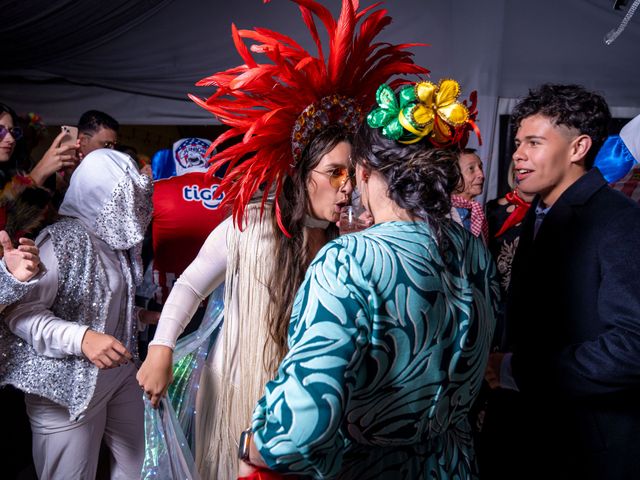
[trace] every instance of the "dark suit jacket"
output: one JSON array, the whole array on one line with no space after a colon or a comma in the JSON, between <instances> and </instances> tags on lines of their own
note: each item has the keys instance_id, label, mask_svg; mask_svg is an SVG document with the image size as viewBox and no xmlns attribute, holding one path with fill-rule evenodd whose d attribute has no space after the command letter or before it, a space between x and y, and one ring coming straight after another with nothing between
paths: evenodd
<instances>
[{"instance_id":1,"label":"dark suit jacket","mask_svg":"<svg viewBox=\"0 0 640 480\"><path fill-rule=\"evenodd\" d=\"M511 287L507 309L509 335L513 349L512 365L514 377L528 405L524 414L531 423L525 433L531 457L542 470L531 477L554 478L640 479L640 206L607 186L598 169L592 169L566 190L548 212L535 238L533 234L536 200L528 213L513 264ZM549 470L550 461L562 462L562 470Z\"/></svg>"}]
</instances>

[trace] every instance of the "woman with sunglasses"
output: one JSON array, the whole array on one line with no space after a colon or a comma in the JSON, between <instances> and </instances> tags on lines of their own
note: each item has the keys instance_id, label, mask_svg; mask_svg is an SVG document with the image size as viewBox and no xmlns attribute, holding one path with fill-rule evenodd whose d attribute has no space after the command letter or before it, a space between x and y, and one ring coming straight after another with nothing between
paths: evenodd
<instances>
[{"instance_id":1,"label":"woman with sunglasses","mask_svg":"<svg viewBox=\"0 0 640 480\"><path fill-rule=\"evenodd\" d=\"M25 237L35 238L41 229L50 222L55 213L50 206L51 192L41 187L48 172L52 173L61 155L66 155L66 148L56 152L55 146L63 137L56 139L41 161L27 174L29 168L28 155L23 132L18 123L18 117L14 110L5 104L0 102L0 229L7 232L0 234L6 251L9 248L11 257L0 260L10 271L15 268L13 264L17 253L27 250L29 255L30 268L36 270L39 263L38 250L33 241ZM0 389L0 402L4 406L3 411L8 412L1 420L9 431L15 432L14 439L7 447L4 465L9 476L27 468L32 461L29 453L31 449L30 429L24 406L24 393L10 386ZM8 272L1 272L0 277L2 288L1 303L6 305L18 302L34 287L38 277L27 282L19 281L28 278L25 272L9 276ZM4 255L0 252L0 259Z\"/></svg>"},{"instance_id":2,"label":"woman with sunglasses","mask_svg":"<svg viewBox=\"0 0 640 480\"><path fill-rule=\"evenodd\" d=\"M27 235L35 237L55 213L50 206L51 192L42 188L46 179L52 174L61 169L76 164L75 145L60 145L65 133L58 135L40 161L27 174L24 170L28 169L28 154L22 130L18 124L18 118L15 112L7 105L0 103L0 229L5 229L15 244L20 236Z\"/></svg>"},{"instance_id":3,"label":"woman with sunglasses","mask_svg":"<svg viewBox=\"0 0 640 480\"><path fill-rule=\"evenodd\" d=\"M196 410L200 412L196 444L196 460L203 478L234 478L236 465L234 438L228 431L240 432L249 417L242 412L243 403L251 396L256 400L264 383L273 376L275 367L286 351L286 336L293 297L304 276L307 266L322 246L337 235L336 225L341 207L349 203L352 187L351 145L347 131L338 125L326 129L315 137L303 155L294 174L286 179L279 199L282 216L291 237L286 237L278 226L272 201L264 205L267 214L261 220L260 213L262 206L259 200L246 205L244 232L236 227L230 217L211 233L196 258L174 285L163 309L154 338L150 343L147 357L138 374L138 381L156 407L172 380L172 354L177 338L187 325L199 304L227 278L224 313L224 330L209 354L199 388L200 396ZM250 356L257 357L249 365L240 360Z\"/></svg>"},{"instance_id":4,"label":"woman with sunglasses","mask_svg":"<svg viewBox=\"0 0 640 480\"><path fill-rule=\"evenodd\" d=\"M300 47L293 39L267 29L233 30L234 42L242 58L242 65L206 78L201 85L214 85L219 89L208 99L191 98L231 128L212 144L212 149L237 136L241 141L216 153L211 160L211 172L228 165L220 190L225 194L223 204L233 206L233 216L213 231L196 259L175 284L164 307L148 356L137 375L140 384L155 405L166 391L172 377L171 362L176 339L198 304L218 285L225 280L224 321L221 332L209 354L198 389L196 440L196 459L202 478L233 479L237 473L237 437L250 421L252 409L287 350L287 335L294 296L312 259L324 244L337 235L336 225L342 207L349 203L352 188L351 137L361 122L365 110L373 101L378 81L391 75L426 71L414 65L404 46L377 44L372 40L390 19L381 11L353 12L353 1L344 0L340 19L330 19L331 13L316 1L297 2L303 18L322 51L313 21L320 16L330 38L331 51L314 56ZM267 56L267 61L253 59L252 51ZM260 43L249 48L242 43L247 38ZM360 32L354 27L361 19L363 26Z\"/></svg>"},{"instance_id":5,"label":"woman with sunglasses","mask_svg":"<svg viewBox=\"0 0 640 480\"><path fill-rule=\"evenodd\" d=\"M23 236L28 234L35 235L44 218L44 209L48 200L48 193L36 186L31 178L21 173L17 167L20 155L15 152L18 141L22 139L22 132L17 123L17 116L14 111L0 102L0 273L2 288L0 296L0 310L6 305L18 301L29 289L33 282L26 282L37 273L39 261L37 248L32 240ZM9 256L3 259L6 252Z\"/></svg>"},{"instance_id":6,"label":"woman with sunglasses","mask_svg":"<svg viewBox=\"0 0 640 480\"><path fill-rule=\"evenodd\" d=\"M404 87L397 97L387 84L378 89L379 108L373 110L353 141L357 184L365 208L373 215L375 224L367 230L335 239L322 248L312 263L294 301L288 338L289 350L255 408L251 425L239 438L240 476L259 478L266 469L318 478L371 479L468 479L477 476L467 413L481 385L494 324L494 305L498 289L491 257L483 243L450 219L451 194L461 178L453 148L464 141L474 116L465 105L455 101L460 88L454 80L443 80L439 86L427 81Z\"/></svg>"}]
</instances>

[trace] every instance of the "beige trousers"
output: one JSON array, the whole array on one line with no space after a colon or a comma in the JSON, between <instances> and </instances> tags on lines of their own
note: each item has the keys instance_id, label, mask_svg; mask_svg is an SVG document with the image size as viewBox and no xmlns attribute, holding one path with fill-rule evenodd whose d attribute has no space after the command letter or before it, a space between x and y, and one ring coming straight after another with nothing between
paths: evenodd
<instances>
[{"instance_id":1,"label":"beige trousers","mask_svg":"<svg viewBox=\"0 0 640 480\"><path fill-rule=\"evenodd\" d=\"M144 420L142 392L135 379L136 368L131 364L117 368L99 372L95 393L85 414L78 421L71 421L67 409L40 396L27 394L25 399L33 433L33 457L39 480L95 480L101 442L103 438L111 453L111 479L139 480L144 457Z\"/></svg>"}]
</instances>

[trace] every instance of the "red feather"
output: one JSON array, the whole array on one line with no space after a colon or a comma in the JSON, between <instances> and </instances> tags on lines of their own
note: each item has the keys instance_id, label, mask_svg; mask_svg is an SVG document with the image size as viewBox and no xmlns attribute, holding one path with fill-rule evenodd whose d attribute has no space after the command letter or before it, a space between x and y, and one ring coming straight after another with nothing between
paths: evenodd
<instances>
[{"instance_id":1,"label":"red feather","mask_svg":"<svg viewBox=\"0 0 640 480\"><path fill-rule=\"evenodd\" d=\"M359 22L359 20L373 9L376 8L382 4L384 2L377 2L365 8L359 12L357 12L357 7L353 7L356 12L356 18Z\"/></svg>"},{"instance_id":2,"label":"red feather","mask_svg":"<svg viewBox=\"0 0 640 480\"><path fill-rule=\"evenodd\" d=\"M318 34L314 19L312 14L310 10L304 7L300 6L300 10L302 15L303 20L311 34L312 37L317 46L319 59L324 63L324 55L320 38Z\"/></svg>"},{"instance_id":3,"label":"red feather","mask_svg":"<svg viewBox=\"0 0 640 480\"><path fill-rule=\"evenodd\" d=\"M352 8L353 6L350 1L342 1L342 9L334 35L330 36L330 45L331 49L328 64L328 70L330 77L330 81L335 83L339 80L341 72L341 65L347 61L349 52L350 52L353 40L353 34L355 26L355 14Z\"/></svg>"},{"instance_id":4,"label":"red feather","mask_svg":"<svg viewBox=\"0 0 640 480\"><path fill-rule=\"evenodd\" d=\"M273 66L263 66L259 67L252 68L246 72L238 76L229 83L229 88L233 90L237 90L250 85L255 82L261 80L261 76L262 77L269 75L276 74L278 70Z\"/></svg>"},{"instance_id":5,"label":"red feather","mask_svg":"<svg viewBox=\"0 0 640 480\"><path fill-rule=\"evenodd\" d=\"M295 3L301 6L305 7L311 11L320 18L326 29L330 34L335 31L336 27L336 22L331 13L327 8L315 1L311 0L291 0ZM349 0L343 0L343 2Z\"/></svg>"},{"instance_id":6,"label":"red feather","mask_svg":"<svg viewBox=\"0 0 640 480\"><path fill-rule=\"evenodd\" d=\"M256 27L254 30L254 32L263 37L273 39L275 43L279 42L288 45L294 49L299 51L308 55L308 54L295 40L288 36L272 30L264 28ZM246 32L251 32L250 30Z\"/></svg>"},{"instance_id":7,"label":"red feather","mask_svg":"<svg viewBox=\"0 0 640 480\"><path fill-rule=\"evenodd\" d=\"M246 65L250 67L255 67L256 63L246 46L238 34L236 26L232 22L232 37L236 48L238 52L245 62Z\"/></svg>"},{"instance_id":8,"label":"red feather","mask_svg":"<svg viewBox=\"0 0 640 480\"><path fill-rule=\"evenodd\" d=\"M232 38L243 63L200 80L196 85L213 87L217 90L205 100L189 94L192 100L231 128L217 137L208 153L210 175L224 165L228 169L218 191L225 194L223 206L232 205L234 222L241 228L246 206L261 188L262 212L270 193L275 189L275 211L279 227L285 235L290 235L282 221L279 199L285 177L291 174L293 162L291 139L293 127L303 109L329 95L340 94L359 102L362 108L367 108L373 103L377 87L394 75L428 74L428 70L415 65L408 49L421 44L390 45L373 41L391 21L385 9L378 9L379 2L359 11L359 0L343 0L338 21L325 6L314 0L290 0L299 6L301 17L317 47L317 55L311 55L297 41L287 35L264 28L238 29L232 24ZM326 59L315 17L322 23L328 35L329 47ZM214 153L216 148L233 139L240 141ZM403 77L398 77L391 84L407 82ZM263 58L262 64L255 60L252 53Z\"/></svg>"}]
</instances>

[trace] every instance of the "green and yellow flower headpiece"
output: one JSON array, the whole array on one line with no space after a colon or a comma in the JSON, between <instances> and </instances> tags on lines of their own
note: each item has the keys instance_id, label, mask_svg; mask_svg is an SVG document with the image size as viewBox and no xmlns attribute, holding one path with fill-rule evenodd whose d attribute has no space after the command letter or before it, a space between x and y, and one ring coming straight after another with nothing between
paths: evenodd
<instances>
[{"instance_id":1,"label":"green and yellow flower headpiece","mask_svg":"<svg viewBox=\"0 0 640 480\"><path fill-rule=\"evenodd\" d=\"M457 101L460 94L460 87L457 81L450 79L443 79L437 85L429 81L421 81L415 84L406 86L399 91L397 96L387 84L381 84L376 93L377 108L370 112L367 118L368 125L373 128L382 128L382 133L385 137L406 144L412 144L426 138L436 147L445 147L455 145L464 146L468 140L469 132L473 128L481 144L480 134L475 122L476 112L476 91L471 93L469 106L466 101L461 103Z\"/></svg>"}]
</instances>

